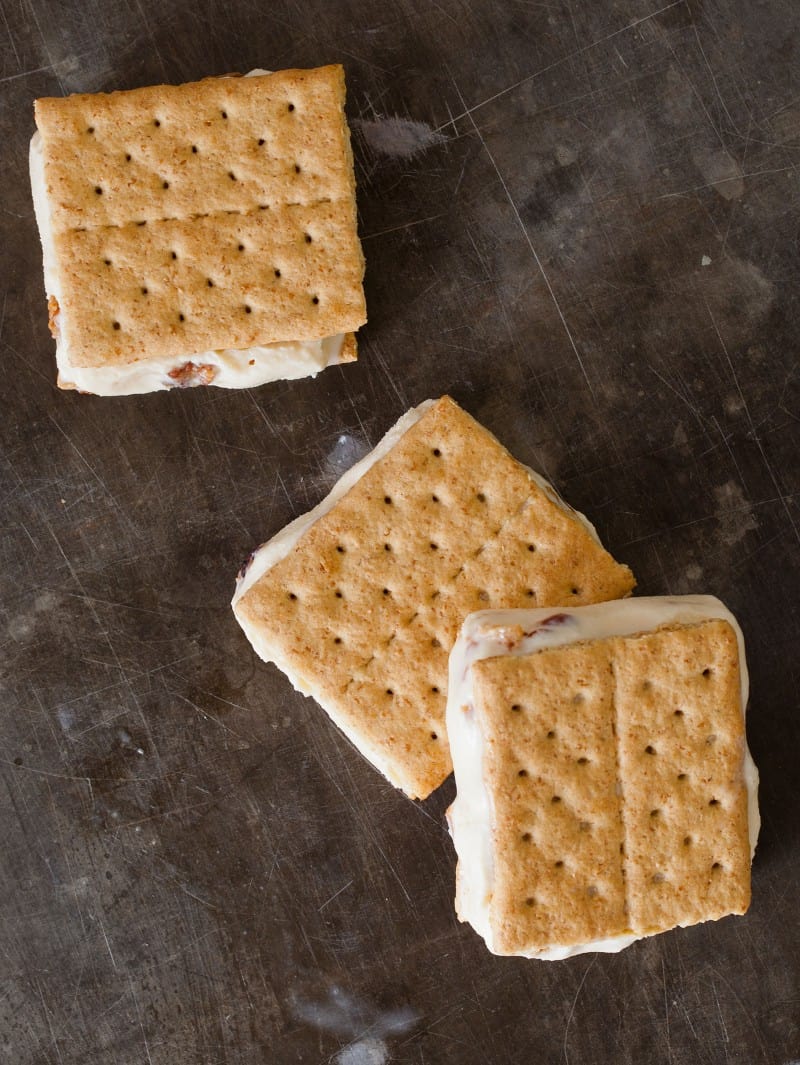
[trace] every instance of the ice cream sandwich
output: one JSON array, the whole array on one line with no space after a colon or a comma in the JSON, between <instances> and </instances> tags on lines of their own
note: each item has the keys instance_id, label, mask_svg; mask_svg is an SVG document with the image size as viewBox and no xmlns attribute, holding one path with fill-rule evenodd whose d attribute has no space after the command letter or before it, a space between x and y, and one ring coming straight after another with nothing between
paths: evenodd
<instances>
[{"instance_id":1,"label":"ice cream sandwich","mask_svg":"<svg viewBox=\"0 0 800 1065\"><path fill-rule=\"evenodd\" d=\"M410 797L425 798L452 771L444 720L448 655L464 617L481 607L593 603L629 594L634 584L632 573L604 550L591 523L564 503L548 483L517 461L492 435L448 397L424 403L405 414L370 453L340 479L326 499L259 548L240 574L232 606L237 618L260 658L277 664L301 693L313 696L371 763Z\"/></svg>"},{"instance_id":2,"label":"ice cream sandwich","mask_svg":"<svg viewBox=\"0 0 800 1065\"><path fill-rule=\"evenodd\" d=\"M750 898L750 867L758 836L757 773L746 744L744 714L749 692L742 633L731 613L713 597L689 596L673 598L642 598L560 610L482 611L467 618L451 655L447 723L458 791L447 817L458 856L456 902L459 918L472 924L494 953L554 960L589 951L616 951L647 935L747 911Z\"/></svg>"},{"instance_id":3,"label":"ice cream sandwich","mask_svg":"<svg viewBox=\"0 0 800 1065\"><path fill-rule=\"evenodd\" d=\"M357 232L353 165L344 107L344 74L340 65L319 68L206 79L196 83L36 100L30 164L34 204L42 245L51 330L56 340L59 385L104 396L208 384L234 389L309 375L357 356L354 332L366 319L362 281L364 264Z\"/></svg>"}]
</instances>

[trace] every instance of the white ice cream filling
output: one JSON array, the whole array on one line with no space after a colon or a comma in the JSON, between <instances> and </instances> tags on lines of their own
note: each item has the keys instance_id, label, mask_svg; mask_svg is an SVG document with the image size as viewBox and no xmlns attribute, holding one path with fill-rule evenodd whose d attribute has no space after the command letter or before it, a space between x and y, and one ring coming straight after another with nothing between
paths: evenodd
<instances>
[{"instance_id":1,"label":"white ice cream filling","mask_svg":"<svg viewBox=\"0 0 800 1065\"><path fill-rule=\"evenodd\" d=\"M256 652L264 661L273 662L285 673L296 690L305 696L311 694L307 683L267 642L261 629L237 611L237 604L252 586L269 570L288 555L303 535L320 519L331 510L374 464L387 455L409 429L435 404L436 400L427 400L405 413L384 436L374 449L346 472L336 483L328 495L312 510L298 517L269 540L254 551L238 575L232 605L238 621ZM529 470L533 479L552 502L585 526L596 542L600 543L595 529L585 516L564 502L550 483L533 471ZM378 750L366 747L364 738L338 722L358 750L396 786L401 786L386 764L382 753Z\"/></svg>"},{"instance_id":2,"label":"white ice cream filling","mask_svg":"<svg viewBox=\"0 0 800 1065\"><path fill-rule=\"evenodd\" d=\"M60 383L86 392L105 396L137 394L179 387L179 382L169 376L190 362L196 367L211 367L204 382L223 388L248 388L279 380L290 380L315 375L325 368L340 363L345 334L313 340L272 343L241 349L211 350L158 358L143 357L130 362L88 367L73 363L61 324L66 312L60 305L59 266L49 201L46 188L43 143L38 130L31 139L29 158L34 210L42 245L45 289L48 299L53 296L60 306L54 318L57 363ZM260 76L270 72L254 69L247 76Z\"/></svg>"},{"instance_id":3,"label":"white ice cream filling","mask_svg":"<svg viewBox=\"0 0 800 1065\"><path fill-rule=\"evenodd\" d=\"M489 909L493 886L492 801L484 781L482 759L483 741L479 718L474 708L471 667L474 662L499 655L524 655L546 648L577 642L644 633L666 624L694 624L717 618L727 621L736 633L739 652L742 714L746 711L749 689L743 634L735 618L717 598L709 596L631 598L578 608L476 612L466 619L450 656L447 713L447 729L458 793L447 814L458 861L457 901L460 919L469 922L494 951ZM559 960L587 952L618 952L646 935L630 933L580 944L519 952L522 956L547 960ZM745 740L743 771L747 795L749 839L753 859L761 824L758 805L758 773ZM518 640L519 626L526 635Z\"/></svg>"}]
</instances>

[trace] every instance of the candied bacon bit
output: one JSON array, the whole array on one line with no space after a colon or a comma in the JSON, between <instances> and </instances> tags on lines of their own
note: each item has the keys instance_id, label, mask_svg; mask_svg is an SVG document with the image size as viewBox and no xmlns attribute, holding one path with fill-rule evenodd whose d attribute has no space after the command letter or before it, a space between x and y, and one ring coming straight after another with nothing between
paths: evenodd
<instances>
[{"instance_id":1,"label":"candied bacon bit","mask_svg":"<svg viewBox=\"0 0 800 1065\"><path fill-rule=\"evenodd\" d=\"M253 550L249 555L240 568L237 574L238 579L243 579L248 571L255 557L257 550Z\"/></svg>"},{"instance_id":2,"label":"candied bacon bit","mask_svg":"<svg viewBox=\"0 0 800 1065\"><path fill-rule=\"evenodd\" d=\"M528 632L524 633L525 638L533 636L540 631L554 627L569 622L573 620L572 616L563 612L552 615L541 622Z\"/></svg>"},{"instance_id":3,"label":"candied bacon bit","mask_svg":"<svg viewBox=\"0 0 800 1065\"><path fill-rule=\"evenodd\" d=\"M48 299L48 305L49 319L48 323L51 334L54 338L58 336L58 328L56 320L60 310L57 298L53 295L50 295Z\"/></svg>"},{"instance_id":4,"label":"candied bacon bit","mask_svg":"<svg viewBox=\"0 0 800 1065\"><path fill-rule=\"evenodd\" d=\"M209 385L217 374L217 368L209 364L197 364L189 361L184 364L168 372L168 376L175 382L174 387L184 388Z\"/></svg>"}]
</instances>

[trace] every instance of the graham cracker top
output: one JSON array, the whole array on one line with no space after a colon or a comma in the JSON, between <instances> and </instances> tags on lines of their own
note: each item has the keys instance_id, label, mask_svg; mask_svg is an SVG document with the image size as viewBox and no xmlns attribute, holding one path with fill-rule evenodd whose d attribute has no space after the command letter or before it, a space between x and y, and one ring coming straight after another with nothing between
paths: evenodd
<instances>
[{"instance_id":1,"label":"graham cracker top","mask_svg":"<svg viewBox=\"0 0 800 1065\"><path fill-rule=\"evenodd\" d=\"M238 602L235 613L258 635L258 652L288 669L386 774L411 796L424 797L442 783L452 768L444 725L448 656L465 615L480 608L590 603L626 595L635 583L628 568L615 562L571 512L557 505L496 439L447 396L429 408L326 514L304 533L286 557L265 573Z\"/></svg>"},{"instance_id":2,"label":"graham cracker top","mask_svg":"<svg viewBox=\"0 0 800 1065\"><path fill-rule=\"evenodd\" d=\"M89 366L138 358L323 337L355 329L366 320L362 288L363 261L357 235L352 160L344 109L344 74L340 65L248 77L211 78L195 83L35 101L36 120L42 138L45 183L58 262L60 323L73 363Z\"/></svg>"},{"instance_id":3,"label":"graham cracker top","mask_svg":"<svg viewBox=\"0 0 800 1065\"><path fill-rule=\"evenodd\" d=\"M740 693L740 664L736 635L727 621L711 620L697 624L667 626L649 633L570 644L521 656L496 656L473 664L475 700L485 744L484 767L494 809L495 885L490 909L496 948L500 954L565 946L632 933L643 935L747 910L750 891L750 849L744 776L744 724Z\"/></svg>"}]
</instances>

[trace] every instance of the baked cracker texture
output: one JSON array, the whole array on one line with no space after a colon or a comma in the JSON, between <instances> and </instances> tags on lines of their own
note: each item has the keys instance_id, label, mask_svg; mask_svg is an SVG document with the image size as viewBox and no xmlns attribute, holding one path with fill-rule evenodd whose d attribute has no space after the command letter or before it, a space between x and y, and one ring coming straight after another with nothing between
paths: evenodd
<instances>
[{"instance_id":1,"label":"baked cracker texture","mask_svg":"<svg viewBox=\"0 0 800 1065\"><path fill-rule=\"evenodd\" d=\"M291 70L263 76L215 78L178 86L156 86L123 92L38 99L34 107L43 142L45 179L58 263L60 324L73 364L87 367L295 340L317 339L355 330L367 320L362 285L364 263L357 234L354 177L348 130L343 108L345 91L343 67L335 65L311 70Z\"/></svg>"},{"instance_id":2,"label":"baked cracker texture","mask_svg":"<svg viewBox=\"0 0 800 1065\"><path fill-rule=\"evenodd\" d=\"M472 667L475 701L480 705L485 736L484 769L487 787L493 796L495 865L490 917L496 952L509 954L527 949L532 944L590 941L626 928L625 895L620 859L621 811L615 788L617 773L613 720L613 680L606 650L590 643L574 648L557 648L548 652L547 669L538 671L534 688L529 658L505 656L476 662Z\"/></svg>"},{"instance_id":3,"label":"baked cracker texture","mask_svg":"<svg viewBox=\"0 0 800 1065\"><path fill-rule=\"evenodd\" d=\"M554 502L496 439L446 396L426 411L385 456L377 461L331 510L309 528L285 558L264 574L236 604L237 617L258 631L258 653L285 669L382 771L411 797L423 798L440 785L452 769L445 727L448 656L465 615L480 608L591 604L629 594L635 582L629 568L614 561L569 509Z\"/></svg>"},{"instance_id":4,"label":"baked cracker texture","mask_svg":"<svg viewBox=\"0 0 800 1065\"><path fill-rule=\"evenodd\" d=\"M625 817L625 874L631 926L645 933L746 911L750 900L750 847L747 817L747 795L742 773L745 733L741 703L738 647L734 631L726 621L716 620L692 627L658 631L622 642L614 661L619 762Z\"/></svg>"},{"instance_id":5,"label":"baked cracker texture","mask_svg":"<svg viewBox=\"0 0 800 1065\"><path fill-rule=\"evenodd\" d=\"M673 626L631 637L615 637L542 650L526 656L488 658L472 665L475 699L484 739L484 776L493 804L494 887L489 906L495 953L509 954L575 945L626 934L646 935L746 911L750 900L750 848L743 766L745 741L737 639L728 622L713 620L695 625Z\"/></svg>"}]
</instances>

